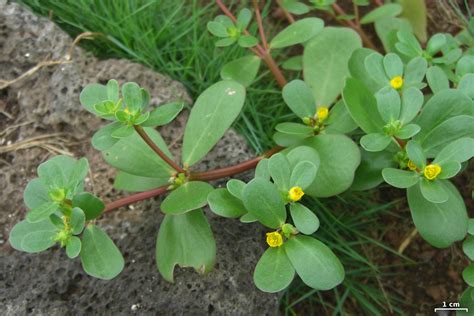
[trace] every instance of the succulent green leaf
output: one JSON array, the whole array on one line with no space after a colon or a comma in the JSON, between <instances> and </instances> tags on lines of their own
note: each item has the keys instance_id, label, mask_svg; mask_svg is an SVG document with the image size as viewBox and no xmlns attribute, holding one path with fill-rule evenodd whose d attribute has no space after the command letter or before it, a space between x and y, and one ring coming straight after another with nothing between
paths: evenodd
<instances>
[{"instance_id":1,"label":"succulent green leaf","mask_svg":"<svg viewBox=\"0 0 474 316\"><path fill-rule=\"evenodd\" d=\"M263 159L257 164L255 171L255 178L262 178L266 180L270 180L271 177L268 168L268 163L269 159L267 158Z\"/></svg>"},{"instance_id":2,"label":"succulent green leaf","mask_svg":"<svg viewBox=\"0 0 474 316\"><path fill-rule=\"evenodd\" d=\"M406 85L410 86L415 85L419 87L424 78L427 71L428 66L427 61L422 57L418 56L411 59L406 66L405 72L405 76L404 80Z\"/></svg>"},{"instance_id":3,"label":"succulent green leaf","mask_svg":"<svg viewBox=\"0 0 474 316\"><path fill-rule=\"evenodd\" d=\"M402 9L401 5L394 3L390 3L376 8L365 15L360 19L360 23L363 24L373 23L373 22L387 18L398 16L402 11Z\"/></svg>"},{"instance_id":4,"label":"succulent green leaf","mask_svg":"<svg viewBox=\"0 0 474 316\"><path fill-rule=\"evenodd\" d=\"M211 185L205 182L197 181L192 181L184 184L180 186L169 194L161 204L161 209L164 213L173 215L185 213L202 207L206 205L208 196L214 189Z\"/></svg>"},{"instance_id":5,"label":"succulent green leaf","mask_svg":"<svg viewBox=\"0 0 474 316\"><path fill-rule=\"evenodd\" d=\"M425 199L422 194L419 186L413 186L407 190L408 201L415 225L421 236L432 245L439 248L446 248L455 242L463 239L467 232L468 222L468 218L465 204L461 196L455 187L448 181L444 181L442 185L444 185L449 197L447 201L443 203L433 203Z\"/></svg>"},{"instance_id":6,"label":"succulent green leaf","mask_svg":"<svg viewBox=\"0 0 474 316\"><path fill-rule=\"evenodd\" d=\"M282 48L299 44L306 42L318 34L323 30L324 24L323 20L313 17L303 18L292 24L291 24L275 36L270 43L270 48Z\"/></svg>"},{"instance_id":7,"label":"succulent green leaf","mask_svg":"<svg viewBox=\"0 0 474 316\"><path fill-rule=\"evenodd\" d=\"M360 163L360 152L358 147L349 137L342 135L319 135L305 140L302 144L310 147L316 150L319 155L320 163L315 181L305 191L308 195L316 197L329 197L343 192L350 187L354 179L354 175L357 168Z\"/></svg>"},{"instance_id":8,"label":"succulent green leaf","mask_svg":"<svg viewBox=\"0 0 474 316\"><path fill-rule=\"evenodd\" d=\"M289 122L285 122L276 125L275 129L280 132L285 134L298 135L307 136L311 136L313 133L313 129L309 126L298 123Z\"/></svg>"},{"instance_id":9,"label":"succulent green leaf","mask_svg":"<svg viewBox=\"0 0 474 316\"><path fill-rule=\"evenodd\" d=\"M471 261L474 261L474 236L471 235L466 238L462 245L463 251L468 257Z\"/></svg>"},{"instance_id":10,"label":"succulent green leaf","mask_svg":"<svg viewBox=\"0 0 474 316\"><path fill-rule=\"evenodd\" d=\"M256 37L249 35L244 35L239 37L238 42L239 46L246 48L253 47L257 45L258 44L258 40Z\"/></svg>"},{"instance_id":11,"label":"succulent green leaf","mask_svg":"<svg viewBox=\"0 0 474 316\"><path fill-rule=\"evenodd\" d=\"M252 17L252 13L249 9L245 8L243 8L239 13L237 17L237 23L240 28L243 29L247 28L247 27L249 24Z\"/></svg>"},{"instance_id":12,"label":"succulent green leaf","mask_svg":"<svg viewBox=\"0 0 474 316\"><path fill-rule=\"evenodd\" d=\"M376 133L382 131L383 127L385 123L379 113L377 107L377 103L375 98L371 92L359 81L350 77L346 82L343 92L343 98L346 106L353 119L362 130L367 133Z\"/></svg>"},{"instance_id":13,"label":"succulent green leaf","mask_svg":"<svg viewBox=\"0 0 474 316\"><path fill-rule=\"evenodd\" d=\"M216 189L209 194L207 198L208 203L211 210L216 214L223 217L232 218L236 218L244 215L247 211L241 200L240 200L231 194L228 189Z\"/></svg>"},{"instance_id":14,"label":"succulent green leaf","mask_svg":"<svg viewBox=\"0 0 474 316\"><path fill-rule=\"evenodd\" d=\"M85 226L85 218L86 220L85 214L83 210L75 206L72 210L70 222L72 230L72 234L76 235L80 234L83 230Z\"/></svg>"},{"instance_id":15,"label":"succulent green leaf","mask_svg":"<svg viewBox=\"0 0 474 316\"><path fill-rule=\"evenodd\" d=\"M429 132L430 133L436 127L451 117L462 115L472 115L474 112L474 103L470 98L460 91L450 89L448 90L444 90L436 94L429 99L423 108L418 118L415 123L421 127L421 131L415 138L419 140L423 140Z\"/></svg>"},{"instance_id":16,"label":"succulent green leaf","mask_svg":"<svg viewBox=\"0 0 474 316\"><path fill-rule=\"evenodd\" d=\"M282 68L286 70L301 71L303 68L303 56L301 55L297 56L294 56L287 59L281 64Z\"/></svg>"},{"instance_id":17,"label":"succulent green leaf","mask_svg":"<svg viewBox=\"0 0 474 316\"><path fill-rule=\"evenodd\" d=\"M88 225L85 229L82 238L82 247L80 255L82 266L85 272L90 275L99 279L110 280L117 276L124 269L124 260L120 251L106 233L98 227L94 225Z\"/></svg>"},{"instance_id":18,"label":"succulent green leaf","mask_svg":"<svg viewBox=\"0 0 474 316\"><path fill-rule=\"evenodd\" d=\"M290 213L294 223L296 227L301 233L309 235L317 231L320 225L320 222L316 215L309 209L303 205L299 203L294 203L290 205Z\"/></svg>"},{"instance_id":19,"label":"succulent green leaf","mask_svg":"<svg viewBox=\"0 0 474 316\"><path fill-rule=\"evenodd\" d=\"M427 70L426 77L430 88L433 93L436 94L444 90L449 90L450 86L448 78L445 73L440 67L436 66L432 66Z\"/></svg>"},{"instance_id":20,"label":"succulent green leaf","mask_svg":"<svg viewBox=\"0 0 474 316\"><path fill-rule=\"evenodd\" d=\"M140 192L149 190L157 188L168 184L169 177L157 178L152 178L133 175L122 171L118 171L114 182L114 186L116 189L123 190L131 192Z\"/></svg>"},{"instance_id":21,"label":"succulent green leaf","mask_svg":"<svg viewBox=\"0 0 474 316\"><path fill-rule=\"evenodd\" d=\"M236 38L225 38L216 42L215 45L217 47L227 47L233 44L237 41Z\"/></svg>"},{"instance_id":22,"label":"succulent green leaf","mask_svg":"<svg viewBox=\"0 0 474 316\"><path fill-rule=\"evenodd\" d=\"M352 190L363 191L374 188L383 182L382 171L385 168L395 167L395 162L393 158L393 153L388 151L374 152L369 152L362 149L361 152L361 163L357 169L355 176L354 181L351 187Z\"/></svg>"},{"instance_id":23,"label":"succulent green leaf","mask_svg":"<svg viewBox=\"0 0 474 316\"><path fill-rule=\"evenodd\" d=\"M383 88L375 95L377 102L377 107L381 116L387 123L398 119L400 115L401 106L401 102L400 97L397 91L391 87L387 86L388 87Z\"/></svg>"},{"instance_id":24,"label":"succulent green leaf","mask_svg":"<svg viewBox=\"0 0 474 316\"><path fill-rule=\"evenodd\" d=\"M111 137L116 138L118 139L127 137L133 134L134 132L134 127L130 125L122 125L122 126L116 129L111 133Z\"/></svg>"},{"instance_id":25,"label":"succulent green leaf","mask_svg":"<svg viewBox=\"0 0 474 316\"><path fill-rule=\"evenodd\" d=\"M72 206L75 208L80 208L84 212L86 221L93 220L101 215L105 208L105 204L98 198L92 194L88 192L82 192L82 193L75 195L72 201Z\"/></svg>"},{"instance_id":26,"label":"succulent green leaf","mask_svg":"<svg viewBox=\"0 0 474 316\"><path fill-rule=\"evenodd\" d=\"M130 137L122 138L114 145L107 150L103 151L103 155L107 163L118 169L131 174L145 177L160 178L168 178L173 175L175 171L152 150L137 133L133 133ZM168 157L173 158L165 143L158 132L151 128L144 128L145 131L154 142Z\"/></svg>"},{"instance_id":27,"label":"succulent green leaf","mask_svg":"<svg viewBox=\"0 0 474 316\"><path fill-rule=\"evenodd\" d=\"M143 96L142 92L140 88L137 83L131 82L126 82L122 87L122 94L124 99L125 105L129 110L130 112L134 113L143 110L143 105L142 107L143 100Z\"/></svg>"},{"instance_id":28,"label":"succulent green leaf","mask_svg":"<svg viewBox=\"0 0 474 316\"><path fill-rule=\"evenodd\" d=\"M66 246L66 252L67 256L71 259L75 258L79 255L81 251L82 245L80 238L76 237L77 236L72 236Z\"/></svg>"},{"instance_id":29,"label":"succulent green leaf","mask_svg":"<svg viewBox=\"0 0 474 316\"><path fill-rule=\"evenodd\" d=\"M381 151L388 147L391 142L391 138L390 136L379 133L372 133L365 135L360 139L360 143L363 148L367 151L372 152L376 152Z\"/></svg>"},{"instance_id":30,"label":"succulent green leaf","mask_svg":"<svg viewBox=\"0 0 474 316\"><path fill-rule=\"evenodd\" d=\"M456 161L462 163L474 157L474 138L463 137L448 144L439 152L434 161L434 163L442 164L446 162L452 161Z\"/></svg>"},{"instance_id":31,"label":"succulent green leaf","mask_svg":"<svg viewBox=\"0 0 474 316\"><path fill-rule=\"evenodd\" d=\"M474 287L474 263L472 263L464 269L462 273L463 278L464 280L469 286Z\"/></svg>"},{"instance_id":32,"label":"succulent green leaf","mask_svg":"<svg viewBox=\"0 0 474 316\"><path fill-rule=\"evenodd\" d=\"M373 79L371 74L367 70L365 66L365 59L370 55L374 53L374 51L367 48L357 48L352 54L349 60L349 64L348 64L351 77L362 83L371 93L374 93L380 89L383 85L383 83Z\"/></svg>"},{"instance_id":33,"label":"succulent green leaf","mask_svg":"<svg viewBox=\"0 0 474 316\"><path fill-rule=\"evenodd\" d=\"M424 153L424 151L419 142L412 140L407 143L406 147L406 151L409 158L418 168L422 169L425 167L426 163L426 157Z\"/></svg>"},{"instance_id":34,"label":"succulent green leaf","mask_svg":"<svg viewBox=\"0 0 474 316\"><path fill-rule=\"evenodd\" d=\"M99 151L103 151L108 149L118 142L120 138L112 137L112 136L118 129L122 127L122 124L119 122L114 122L102 127L93 135L92 140L92 146Z\"/></svg>"},{"instance_id":35,"label":"succulent green leaf","mask_svg":"<svg viewBox=\"0 0 474 316\"><path fill-rule=\"evenodd\" d=\"M268 248L259 260L254 271L253 277L255 285L262 291L269 293L275 293L283 290L290 285L295 275L295 270L288 258L283 247L278 247L276 248Z\"/></svg>"},{"instance_id":36,"label":"succulent green leaf","mask_svg":"<svg viewBox=\"0 0 474 316\"><path fill-rule=\"evenodd\" d=\"M291 172L291 167L289 162L285 155L281 153L278 153L269 158L268 169L273 180L275 184L280 190L284 191L288 191L290 182Z\"/></svg>"},{"instance_id":37,"label":"succulent green leaf","mask_svg":"<svg viewBox=\"0 0 474 316\"><path fill-rule=\"evenodd\" d=\"M311 237L299 235L288 240L284 245L286 253L297 273L305 284L315 289L322 290L328 290L333 288L340 284L343 280L345 275L344 269L341 263L334 253L325 245L321 242Z\"/></svg>"},{"instance_id":38,"label":"succulent green leaf","mask_svg":"<svg viewBox=\"0 0 474 316\"><path fill-rule=\"evenodd\" d=\"M174 268L177 264L182 267L193 267L199 274L204 274L210 271L214 266L216 254L216 247L214 237L208 222L201 209L197 209L187 213L178 215L166 215L161 224L157 239L156 250L156 257L158 270L165 280L172 282L174 281L173 274Z\"/></svg>"},{"instance_id":39,"label":"succulent green leaf","mask_svg":"<svg viewBox=\"0 0 474 316\"><path fill-rule=\"evenodd\" d=\"M260 66L261 62L261 58L254 55L248 55L250 56L245 56L232 61L224 65L220 73L221 78L225 80L233 80L241 84L245 87L250 86L255 79L258 73Z\"/></svg>"},{"instance_id":40,"label":"succulent green leaf","mask_svg":"<svg viewBox=\"0 0 474 316\"><path fill-rule=\"evenodd\" d=\"M39 222L31 223L25 220L21 221L14 226L10 232L9 241L12 247L18 250L30 253L35 253L43 251L51 247L56 243L54 238L58 231L58 228L48 219Z\"/></svg>"},{"instance_id":41,"label":"succulent green leaf","mask_svg":"<svg viewBox=\"0 0 474 316\"><path fill-rule=\"evenodd\" d=\"M433 180L421 179L420 186L421 192L424 198L433 203L437 204L446 202L449 198L449 192L445 189L445 185L442 184L447 180Z\"/></svg>"},{"instance_id":42,"label":"succulent green leaf","mask_svg":"<svg viewBox=\"0 0 474 316\"><path fill-rule=\"evenodd\" d=\"M418 183L421 177L416 173L412 171L409 171L392 168L386 168L382 170L382 175L385 181L389 184L395 187L403 189L408 188Z\"/></svg>"},{"instance_id":43,"label":"succulent green leaf","mask_svg":"<svg viewBox=\"0 0 474 316\"><path fill-rule=\"evenodd\" d=\"M416 117L420 110L424 102L424 97L422 92L416 88L412 87L407 89L403 92L400 116L400 121L405 124L409 123Z\"/></svg>"},{"instance_id":44,"label":"succulent green leaf","mask_svg":"<svg viewBox=\"0 0 474 316\"><path fill-rule=\"evenodd\" d=\"M324 128L326 133L346 134L351 132L357 129L358 125L355 123L345 105L343 100L339 100L331 109L330 114L328 118L325 123L328 125Z\"/></svg>"},{"instance_id":45,"label":"succulent green leaf","mask_svg":"<svg viewBox=\"0 0 474 316\"><path fill-rule=\"evenodd\" d=\"M243 199L244 205L250 214L254 215L262 224L270 228L276 229L286 222L286 211L284 202L281 195L276 186L276 185L262 178L255 178L246 185L243 192Z\"/></svg>"},{"instance_id":46,"label":"succulent green leaf","mask_svg":"<svg viewBox=\"0 0 474 316\"><path fill-rule=\"evenodd\" d=\"M223 24L215 21L211 21L207 23L207 28L210 33L217 37L226 38L228 37L227 27Z\"/></svg>"},{"instance_id":47,"label":"succulent green leaf","mask_svg":"<svg viewBox=\"0 0 474 316\"><path fill-rule=\"evenodd\" d=\"M467 74L471 74L474 73L474 56L470 55L465 55L459 59L456 65L456 70L455 72L458 77L462 77Z\"/></svg>"},{"instance_id":48,"label":"succulent green leaf","mask_svg":"<svg viewBox=\"0 0 474 316\"><path fill-rule=\"evenodd\" d=\"M197 99L191 111L186 127L183 142L183 148L182 157L183 163L190 166L196 163L208 153L238 116L244 104L245 98L245 88L239 83L232 81L222 81L213 85L204 91Z\"/></svg>"},{"instance_id":49,"label":"succulent green leaf","mask_svg":"<svg viewBox=\"0 0 474 316\"><path fill-rule=\"evenodd\" d=\"M408 139L416 135L421 129L418 125L414 124L410 124L403 126L396 134L395 136L399 137L398 138L403 140Z\"/></svg>"},{"instance_id":50,"label":"succulent green leaf","mask_svg":"<svg viewBox=\"0 0 474 316\"><path fill-rule=\"evenodd\" d=\"M240 180L236 179L232 179L227 182L226 186L230 194L240 200L242 199L242 193L246 183Z\"/></svg>"},{"instance_id":51,"label":"succulent green leaf","mask_svg":"<svg viewBox=\"0 0 474 316\"><path fill-rule=\"evenodd\" d=\"M299 186L304 190L314 182L317 172L317 168L312 162L308 161L299 161L292 170L289 185L290 188L294 186Z\"/></svg>"},{"instance_id":52,"label":"succulent green leaf","mask_svg":"<svg viewBox=\"0 0 474 316\"><path fill-rule=\"evenodd\" d=\"M96 115L100 116L100 114L96 111L94 107L95 105L104 102L102 101L110 100L107 87L103 85L99 84L88 84L82 91L80 94L80 102L84 107L88 111Z\"/></svg>"},{"instance_id":53,"label":"succulent green leaf","mask_svg":"<svg viewBox=\"0 0 474 316\"><path fill-rule=\"evenodd\" d=\"M392 78L396 76L401 76L403 75L404 67L403 63L400 57L396 54L392 53L388 53L388 54L384 56L383 61L385 72L389 78Z\"/></svg>"},{"instance_id":54,"label":"succulent green leaf","mask_svg":"<svg viewBox=\"0 0 474 316\"><path fill-rule=\"evenodd\" d=\"M26 215L26 219L31 223L35 223L43 221L46 219L48 219L50 215L54 213L59 208L59 204L56 202L47 202L29 211Z\"/></svg>"},{"instance_id":55,"label":"succulent green leaf","mask_svg":"<svg viewBox=\"0 0 474 316\"><path fill-rule=\"evenodd\" d=\"M282 95L285 102L294 113L301 118L308 117L312 117L316 112L316 102L312 92L308 85L304 81L298 80L294 80L285 85L282 91Z\"/></svg>"},{"instance_id":56,"label":"succulent green leaf","mask_svg":"<svg viewBox=\"0 0 474 316\"><path fill-rule=\"evenodd\" d=\"M351 29L343 28L326 27L305 46L303 57L304 73L304 77L312 91L318 105L323 105L327 106L333 103L340 94L345 82L346 77L349 75L348 62L354 50L361 47L361 41L357 33Z\"/></svg>"},{"instance_id":57,"label":"succulent green leaf","mask_svg":"<svg viewBox=\"0 0 474 316\"><path fill-rule=\"evenodd\" d=\"M426 152L429 157L434 157L447 145L456 140L463 137L474 137L474 116L465 115L461 115L456 117L452 117L441 123L428 133L425 136L422 142L422 146L424 147Z\"/></svg>"},{"instance_id":58,"label":"succulent green leaf","mask_svg":"<svg viewBox=\"0 0 474 316\"><path fill-rule=\"evenodd\" d=\"M29 209L33 209L38 207L50 201L47 188L39 178L35 178L28 183L25 189L23 194L23 198L25 203Z\"/></svg>"},{"instance_id":59,"label":"succulent green leaf","mask_svg":"<svg viewBox=\"0 0 474 316\"><path fill-rule=\"evenodd\" d=\"M289 12L293 14L298 15L304 14L309 12L309 7L305 4L299 1L295 0L283 0L282 3L283 8Z\"/></svg>"},{"instance_id":60,"label":"succulent green leaf","mask_svg":"<svg viewBox=\"0 0 474 316\"><path fill-rule=\"evenodd\" d=\"M451 161L441 164L441 166L442 170L439 176L440 179L448 179L453 177L457 175L460 171L462 167L460 163L456 161Z\"/></svg>"},{"instance_id":61,"label":"succulent green leaf","mask_svg":"<svg viewBox=\"0 0 474 316\"><path fill-rule=\"evenodd\" d=\"M464 94L472 99L474 99L474 74L465 74L461 79L458 85L458 90L464 93Z\"/></svg>"},{"instance_id":62,"label":"succulent green leaf","mask_svg":"<svg viewBox=\"0 0 474 316\"><path fill-rule=\"evenodd\" d=\"M421 42L426 42L427 38L427 9L425 4L425 0L400 0L399 3L402 8L402 12L400 16L408 21L412 27L414 33Z\"/></svg>"},{"instance_id":63,"label":"succulent green leaf","mask_svg":"<svg viewBox=\"0 0 474 316\"><path fill-rule=\"evenodd\" d=\"M176 118L176 117L182 110L184 106L184 102L173 102L159 106L150 112L150 115L147 120L139 125L146 127L150 127L161 126L165 125L169 123Z\"/></svg>"}]
</instances>

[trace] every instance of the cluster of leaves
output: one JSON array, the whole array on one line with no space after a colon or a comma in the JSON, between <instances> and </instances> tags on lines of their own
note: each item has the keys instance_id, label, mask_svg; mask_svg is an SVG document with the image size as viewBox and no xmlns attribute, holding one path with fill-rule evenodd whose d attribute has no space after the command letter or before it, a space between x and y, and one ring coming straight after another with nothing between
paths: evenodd
<instances>
[{"instance_id":1,"label":"cluster of leaves","mask_svg":"<svg viewBox=\"0 0 474 316\"><path fill-rule=\"evenodd\" d=\"M84 271L92 276L103 279L111 279L120 273L124 265L124 260L119 250L105 232L93 224L94 220L101 215L105 207L104 203L98 198L89 192L84 192L84 179L87 175L89 166L87 161L84 157L78 161L67 156L57 156L39 165L37 172L39 176L29 182L24 192L24 202L30 210L26 215L26 219L15 225L11 231L9 240L11 245L18 250L30 253L35 253L43 251L57 244L64 248L68 257L72 259L80 256L81 261Z\"/></svg>"},{"instance_id":2,"label":"cluster of leaves","mask_svg":"<svg viewBox=\"0 0 474 316\"><path fill-rule=\"evenodd\" d=\"M415 225L423 238L436 247L446 247L466 236L469 221L462 197L449 179L457 175L474 155L474 54L465 41L447 34L435 34L423 49L415 36L423 37L414 24L397 17L404 12L399 4L387 4L372 11L361 19L361 23L374 23L388 54L364 48L359 34L350 28L325 27L321 19L309 17L298 20L274 36L268 45L273 51L302 44L304 54L287 59L283 64L288 70L302 70L302 77L285 84L281 97L299 120L277 124L274 139L281 152L260 160L253 179L247 183L233 179L227 182L226 188L214 188L201 173L193 171L193 167L214 147L241 112L246 98L246 88L256 79L262 58L272 58L270 53L245 56L224 66L221 72L222 80L208 87L195 101L186 124L181 152L181 168L169 162L175 160L155 127L170 123L184 107L180 102L161 105L148 112L149 94L134 83L124 83L120 97L118 82L111 80L105 85L89 84L80 95L81 103L89 112L112 122L99 130L92 139L92 145L103 153L104 159L118 171L114 186L125 191L138 192L164 187L169 192L160 207L165 216L157 235L156 256L158 270L166 280L173 281L174 266L192 267L201 274L212 270L216 255L216 246L212 231L202 208L207 205L217 215L229 218L239 218L242 223L258 222L271 230L266 239L269 246L258 262L254 272L255 283L262 291L277 292L288 286L296 274L309 286L321 290L331 289L344 281L344 268L332 250L312 235L320 228L317 213L304 205L303 195L318 198L332 197L347 190L367 190L386 182L395 187L405 189ZM39 179L33 180L25 190L25 202L32 211L12 231L10 241L15 248L29 252L43 251L59 241L71 257L80 254L86 273L102 278L112 278L123 269L123 258L108 236L90 222L84 231L85 221L94 220L105 209L102 201L81 190L88 164L59 156L38 167ZM235 44L248 48L259 47L258 40L246 30L252 17L251 10L243 9L235 22L221 15L208 24L208 30L218 38L217 47ZM288 11L303 13L309 7L298 1L282 1ZM335 1L311 1L317 9L330 10ZM467 283L474 286L469 266L465 275ZM470 257L470 237L465 246ZM357 1L357 5L366 5L368 1ZM383 25L391 27L382 31ZM37 232L32 239L31 231Z\"/></svg>"}]
</instances>

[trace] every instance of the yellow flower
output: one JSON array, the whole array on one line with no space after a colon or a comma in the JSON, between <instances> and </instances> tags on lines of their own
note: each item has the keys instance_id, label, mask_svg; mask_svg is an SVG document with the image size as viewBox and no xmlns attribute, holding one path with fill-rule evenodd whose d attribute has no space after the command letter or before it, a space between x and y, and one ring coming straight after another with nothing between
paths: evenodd
<instances>
[{"instance_id":1,"label":"yellow flower","mask_svg":"<svg viewBox=\"0 0 474 316\"><path fill-rule=\"evenodd\" d=\"M441 173L442 169L438 164L430 164L425 167L423 172L426 179L431 180L433 180Z\"/></svg>"},{"instance_id":2,"label":"yellow flower","mask_svg":"<svg viewBox=\"0 0 474 316\"><path fill-rule=\"evenodd\" d=\"M271 247L280 247L283 243L283 238L281 234L279 232L276 231L272 232L266 233L266 240L267 244Z\"/></svg>"},{"instance_id":3,"label":"yellow flower","mask_svg":"<svg viewBox=\"0 0 474 316\"><path fill-rule=\"evenodd\" d=\"M413 171L415 171L417 168L415 164L410 160L409 160L407 164L408 168Z\"/></svg>"},{"instance_id":4,"label":"yellow flower","mask_svg":"<svg viewBox=\"0 0 474 316\"><path fill-rule=\"evenodd\" d=\"M400 76L394 76L390 81L390 83L391 87L398 90L398 89L402 88L403 84L403 78Z\"/></svg>"},{"instance_id":5,"label":"yellow flower","mask_svg":"<svg viewBox=\"0 0 474 316\"><path fill-rule=\"evenodd\" d=\"M124 110L124 111L127 115L131 115L132 114L128 108L127 106Z\"/></svg>"},{"instance_id":6,"label":"yellow flower","mask_svg":"<svg viewBox=\"0 0 474 316\"><path fill-rule=\"evenodd\" d=\"M319 107L317 110L317 117L320 123L326 120L329 114L329 110L328 108L323 106L324 107Z\"/></svg>"},{"instance_id":7,"label":"yellow flower","mask_svg":"<svg viewBox=\"0 0 474 316\"><path fill-rule=\"evenodd\" d=\"M294 202L298 201L303 197L304 193L304 192L301 187L297 186L293 186L288 192L288 196L290 200Z\"/></svg>"}]
</instances>

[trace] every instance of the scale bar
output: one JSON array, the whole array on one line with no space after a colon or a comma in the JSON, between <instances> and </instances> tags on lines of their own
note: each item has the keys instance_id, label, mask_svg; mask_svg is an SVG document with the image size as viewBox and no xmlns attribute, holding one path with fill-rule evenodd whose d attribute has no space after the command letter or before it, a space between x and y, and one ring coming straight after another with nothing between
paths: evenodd
<instances>
[{"instance_id":1,"label":"scale bar","mask_svg":"<svg viewBox=\"0 0 474 316\"><path fill-rule=\"evenodd\" d=\"M440 311L463 311L468 312L468 308L435 308L434 310L435 312Z\"/></svg>"}]
</instances>

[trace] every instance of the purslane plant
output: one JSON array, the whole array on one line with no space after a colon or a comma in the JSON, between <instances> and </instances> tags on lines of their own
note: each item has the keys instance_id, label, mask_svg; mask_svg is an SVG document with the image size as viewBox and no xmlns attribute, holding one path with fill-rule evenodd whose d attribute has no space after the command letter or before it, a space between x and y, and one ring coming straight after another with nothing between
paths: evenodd
<instances>
[{"instance_id":1,"label":"purslane plant","mask_svg":"<svg viewBox=\"0 0 474 316\"><path fill-rule=\"evenodd\" d=\"M397 188L406 189L408 202L415 226L422 237L435 247L444 248L474 233L463 199L449 179L457 175L474 155L474 55L466 31L458 37L437 33L429 39L424 49L417 39L409 21L399 18L404 9L398 4L381 5L360 19L357 7L368 1L354 1L354 16L343 16L335 1L282 1L281 6L291 24L267 42L258 1L254 1L253 11L244 8L236 18L221 0L216 0L225 14L208 23L209 32L218 38L216 46L238 45L254 53L226 64L221 71L222 79L202 92L193 105L186 125L181 152L181 163L177 163L156 128L171 122L185 106L182 102L170 103L148 110L150 95L135 83L124 83L121 88L116 80L110 80L106 85L90 84L81 92L80 101L86 110L110 122L93 135L92 144L110 165L118 170L114 185L118 189L136 193L105 205L99 198L83 190L83 181L88 169L87 160L56 156L38 167L38 178L32 180L25 189L24 202L30 210L23 221L14 226L10 234L10 243L15 249L33 253L43 251L58 243L70 258L80 257L85 272L97 278L112 279L125 267L123 257L111 239L94 222L106 212L142 200L167 193L159 209L165 214L157 236L156 259L159 272L167 281L173 281L174 266L192 267L200 273L208 273L215 263L216 247L212 231L202 208L208 205L215 214L229 218L239 218L242 223L258 222L269 229L263 238L269 246L255 266L254 279L257 288L267 292L278 292L287 287L297 274L309 287L328 291L344 280L344 268L334 252L314 236L320 225L316 211L305 206L305 195L316 198L332 197L348 190L368 190L385 182ZM245 103L246 89L256 78L263 60L282 89L282 100L296 116L294 120L276 125L274 139L277 146L263 155L234 166L201 172L192 169L215 145L237 118ZM321 19L310 16L296 21L292 14L307 13L310 8L327 11L349 27L326 27ZM387 54L374 51L362 28L365 23L374 23ZM209 181L228 177L255 168L255 177L247 183L231 178L224 188L214 188ZM302 55L276 62L274 58L286 47L303 45ZM474 260L474 243L469 236L464 243L466 254ZM463 274L467 283L474 287L474 268L470 265ZM296 78L288 83L279 65L292 72ZM379 29L388 23L392 26L388 32ZM470 287L464 297L474 291Z\"/></svg>"}]
</instances>

